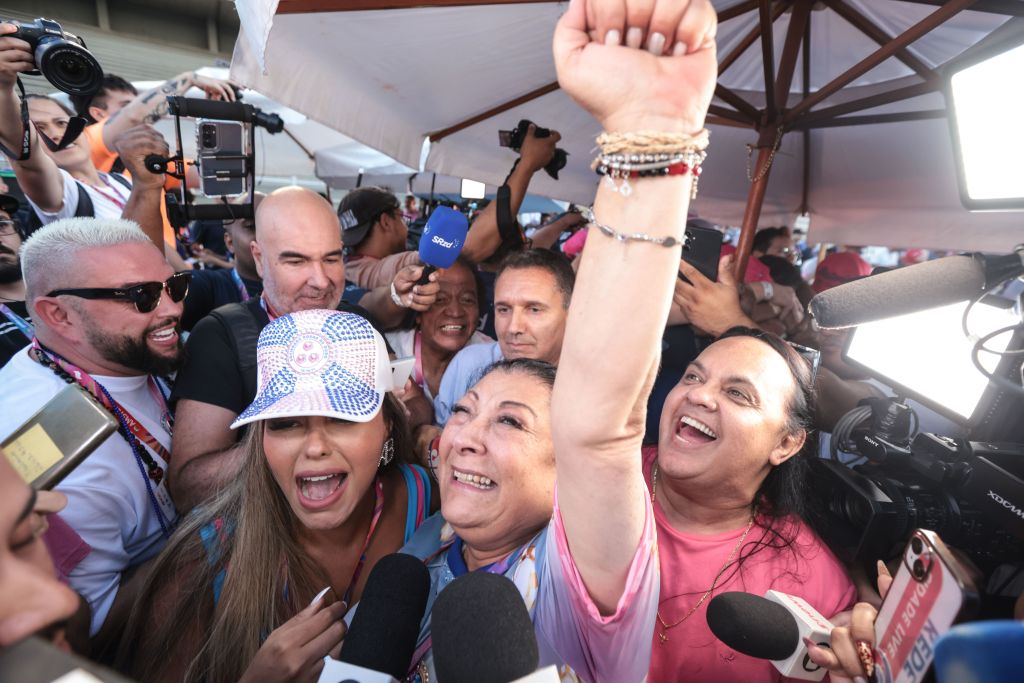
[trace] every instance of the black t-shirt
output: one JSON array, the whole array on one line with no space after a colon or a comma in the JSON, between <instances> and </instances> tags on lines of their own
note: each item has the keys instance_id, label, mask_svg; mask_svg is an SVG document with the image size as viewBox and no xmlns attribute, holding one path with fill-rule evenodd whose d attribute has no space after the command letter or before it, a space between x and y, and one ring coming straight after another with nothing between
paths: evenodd
<instances>
[{"instance_id":1,"label":"black t-shirt","mask_svg":"<svg viewBox=\"0 0 1024 683\"><path fill-rule=\"evenodd\" d=\"M31 340L19 328L6 314L0 312L0 368L4 365L19 351L29 344ZM31 324L26 304L22 300L13 302L3 302L12 312Z\"/></svg>"},{"instance_id":2,"label":"black t-shirt","mask_svg":"<svg viewBox=\"0 0 1024 683\"><path fill-rule=\"evenodd\" d=\"M227 258L228 252L224 239L225 231L223 220L197 220L193 222L190 234L190 238L192 242L202 244L205 249L213 252L223 258Z\"/></svg>"},{"instance_id":3,"label":"black t-shirt","mask_svg":"<svg viewBox=\"0 0 1024 683\"><path fill-rule=\"evenodd\" d=\"M172 403L184 398L222 407L239 415L255 398L245 387L256 387L256 368L254 362L243 364L236 354L232 336L218 317L211 315L204 318L195 325L185 345L185 361L177 376L172 398ZM245 303L228 305L243 307L253 319L258 329L262 330L270 321L258 298ZM367 310L342 300L337 310L360 315L365 318L384 336L381 330Z\"/></svg>"},{"instance_id":4,"label":"black t-shirt","mask_svg":"<svg viewBox=\"0 0 1024 683\"><path fill-rule=\"evenodd\" d=\"M215 309L227 304L242 302L242 298L232 274L234 270L218 269L194 270L187 297L184 301L184 312L181 320L182 330L191 331L196 323ZM257 299L262 292L262 281L240 278L251 299Z\"/></svg>"}]
</instances>

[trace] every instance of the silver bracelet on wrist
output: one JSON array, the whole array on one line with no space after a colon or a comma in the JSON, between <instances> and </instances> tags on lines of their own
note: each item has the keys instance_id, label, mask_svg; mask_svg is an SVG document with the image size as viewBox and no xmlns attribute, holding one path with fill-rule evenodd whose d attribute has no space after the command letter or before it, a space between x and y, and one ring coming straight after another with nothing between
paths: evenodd
<instances>
[{"instance_id":1,"label":"silver bracelet on wrist","mask_svg":"<svg viewBox=\"0 0 1024 683\"><path fill-rule=\"evenodd\" d=\"M767 281L762 281L761 283L763 291L763 301L768 301L772 300L774 292L773 284Z\"/></svg>"},{"instance_id":2,"label":"silver bracelet on wrist","mask_svg":"<svg viewBox=\"0 0 1024 683\"><path fill-rule=\"evenodd\" d=\"M631 241L646 242L660 246L671 248L680 246L683 242L674 236L656 237L643 233L621 233L609 226L596 221L594 216L592 210L582 207L580 208L581 213L588 223L594 226L603 234L618 241L623 243Z\"/></svg>"}]
</instances>

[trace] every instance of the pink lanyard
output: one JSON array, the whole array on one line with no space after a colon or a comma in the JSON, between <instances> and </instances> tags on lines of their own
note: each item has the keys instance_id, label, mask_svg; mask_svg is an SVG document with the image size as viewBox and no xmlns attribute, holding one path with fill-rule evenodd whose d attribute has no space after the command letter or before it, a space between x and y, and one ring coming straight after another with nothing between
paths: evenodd
<instances>
[{"instance_id":1,"label":"pink lanyard","mask_svg":"<svg viewBox=\"0 0 1024 683\"><path fill-rule=\"evenodd\" d=\"M111 189L111 194L98 187L90 186L94 190L113 204L119 209L124 209L126 202L119 195L114 187L107 178L105 174L101 174L100 177L107 186L107 187Z\"/></svg>"},{"instance_id":2,"label":"pink lanyard","mask_svg":"<svg viewBox=\"0 0 1024 683\"><path fill-rule=\"evenodd\" d=\"M348 587L343 597L343 601L349 604L357 582L365 565L367 551L377 526L383 510L384 504L383 482L379 475L375 482L375 507L369 530L361 551L360 557L354 571Z\"/></svg>"}]
</instances>

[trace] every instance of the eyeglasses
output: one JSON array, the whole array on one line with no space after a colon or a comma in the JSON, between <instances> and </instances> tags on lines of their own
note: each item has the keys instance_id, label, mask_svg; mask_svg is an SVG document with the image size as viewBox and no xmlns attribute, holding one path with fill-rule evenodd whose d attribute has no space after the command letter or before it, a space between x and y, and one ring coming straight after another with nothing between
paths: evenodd
<instances>
[{"instance_id":1,"label":"eyeglasses","mask_svg":"<svg viewBox=\"0 0 1024 683\"><path fill-rule=\"evenodd\" d=\"M10 219L0 219L0 235L11 235L19 232L16 222Z\"/></svg>"},{"instance_id":2,"label":"eyeglasses","mask_svg":"<svg viewBox=\"0 0 1024 683\"><path fill-rule=\"evenodd\" d=\"M158 305L165 290L173 302L181 302L187 294L192 272L179 272L162 282L147 282L125 288L92 288L60 289L51 291L46 295L51 297L63 295L69 295L87 299L102 300L116 300L134 304L139 313L148 313L153 311Z\"/></svg>"}]
</instances>

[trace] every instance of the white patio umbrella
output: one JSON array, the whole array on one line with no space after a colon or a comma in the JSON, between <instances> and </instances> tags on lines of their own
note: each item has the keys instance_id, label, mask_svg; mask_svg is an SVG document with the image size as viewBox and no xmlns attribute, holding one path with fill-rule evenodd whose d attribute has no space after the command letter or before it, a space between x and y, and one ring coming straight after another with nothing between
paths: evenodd
<instances>
[{"instance_id":1,"label":"white patio umbrella","mask_svg":"<svg viewBox=\"0 0 1024 683\"><path fill-rule=\"evenodd\" d=\"M1006 251L1022 239L1021 220L1014 215L970 214L959 205L942 95L933 86L942 66L994 32L1008 29L1024 9L985 0L846 0L775 2L715 1L720 12L719 55L727 64L710 119L712 144L695 210L719 223L740 224L748 204L747 145L760 143L746 122L766 107L762 35L771 35L773 75L796 55L783 47L797 8L810 11L808 95L827 88L831 81L880 49L879 44L915 29L939 11L944 20L914 41L891 47L891 58L854 77L841 89L802 113L809 115L840 104L852 109L845 120L785 136L774 158L761 212L761 225L790 223L801 209L810 212L812 238L830 242ZM530 192L585 203L592 199L597 178L588 169L598 125L557 88L550 47L554 25L564 8L563 3L495 0L467 7L464 0L389 0L375 3L357 0L236 0L242 25L232 64L232 77L416 169L425 138L433 138L423 169L500 184L516 155L497 147L497 130L511 128L522 117L561 131L571 158L559 182L538 173ZM773 104L779 110L799 108L805 85L800 77L790 79L788 101ZM873 102L865 98L895 89L916 98ZM785 124L788 131L810 123L807 117ZM761 5L771 31L759 31ZM798 45L805 31L793 30ZM958 11L973 4L978 11Z\"/></svg>"}]
</instances>

